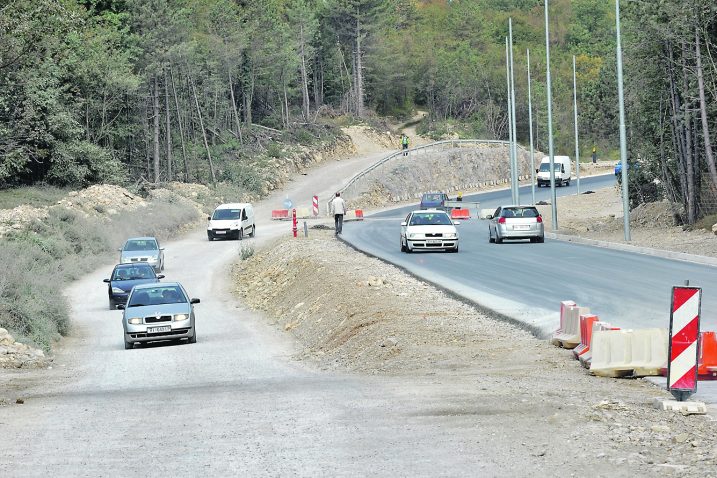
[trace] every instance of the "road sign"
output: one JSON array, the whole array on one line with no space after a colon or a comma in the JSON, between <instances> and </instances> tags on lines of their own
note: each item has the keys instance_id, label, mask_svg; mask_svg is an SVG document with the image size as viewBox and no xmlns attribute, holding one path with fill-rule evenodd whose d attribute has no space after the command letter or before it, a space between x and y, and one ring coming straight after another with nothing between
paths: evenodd
<instances>
[{"instance_id":1,"label":"road sign","mask_svg":"<svg viewBox=\"0 0 717 478\"><path fill-rule=\"evenodd\" d=\"M313 196L312 203L312 207L313 217L317 217L319 213L319 200L318 196Z\"/></svg>"},{"instance_id":2,"label":"road sign","mask_svg":"<svg viewBox=\"0 0 717 478\"><path fill-rule=\"evenodd\" d=\"M670 319L670 333L668 361L667 388L678 400L683 401L696 391L697 385L697 373L699 348L699 327L701 303L701 288L696 287L678 286L672 288L671 312Z\"/></svg>"}]
</instances>

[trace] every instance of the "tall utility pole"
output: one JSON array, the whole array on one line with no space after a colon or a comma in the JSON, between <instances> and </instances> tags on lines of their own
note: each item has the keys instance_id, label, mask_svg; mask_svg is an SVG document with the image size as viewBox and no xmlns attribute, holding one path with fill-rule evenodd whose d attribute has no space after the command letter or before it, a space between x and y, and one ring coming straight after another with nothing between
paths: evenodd
<instances>
[{"instance_id":1,"label":"tall utility pole","mask_svg":"<svg viewBox=\"0 0 717 478\"><path fill-rule=\"evenodd\" d=\"M511 126L512 130L513 142L512 146L513 148L513 164L511 182L511 187L513 204L520 204L519 189L519 167L518 162L517 139L516 116L516 102L514 80L513 44L512 37L512 18L509 18L509 39L510 77L511 113L512 121Z\"/></svg>"},{"instance_id":2,"label":"tall utility pole","mask_svg":"<svg viewBox=\"0 0 717 478\"><path fill-rule=\"evenodd\" d=\"M549 8L549 0L545 0L545 31L546 53L546 78L547 100L548 128L549 155L550 173L551 200L552 228L554 231L558 229L557 206L557 201L555 185L554 154L553 129L552 122L552 98L550 60L549 16L548 12Z\"/></svg>"},{"instance_id":3,"label":"tall utility pole","mask_svg":"<svg viewBox=\"0 0 717 478\"><path fill-rule=\"evenodd\" d=\"M515 198L512 186L512 183L514 171L514 150L513 146L514 140L512 124L513 123L512 108L512 101L510 77L510 65L509 42L508 37L506 37L506 76L507 86L508 108L508 117L509 139L509 155L510 167L511 189L511 195L513 203L515 203Z\"/></svg>"},{"instance_id":4,"label":"tall utility pole","mask_svg":"<svg viewBox=\"0 0 717 478\"><path fill-rule=\"evenodd\" d=\"M620 7L619 0L616 0L616 25L617 47L617 65L618 85L619 107L619 119L620 123L619 127L620 135L620 149L622 172L621 178L622 182L624 225L624 237L625 241L630 241L630 225L628 179L626 135L624 102L623 81L623 69L620 24Z\"/></svg>"},{"instance_id":5,"label":"tall utility pole","mask_svg":"<svg viewBox=\"0 0 717 478\"><path fill-rule=\"evenodd\" d=\"M576 166L577 188L577 194L580 195L580 170L579 147L578 122L577 103L576 69L576 58L573 54L573 71L574 115L575 150Z\"/></svg>"},{"instance_id":6,"label":"tall utility pole","mask_svg":"<svg viewBox=\"0 0 717 478\"><path fill-rule=\"evenodd\" d=\"M533 127L532 110L532 95L531 84L530 61L530 53L528 48L527 53L528 88L529 123L530 154L531 180L531 190L532 200L531 204L535 205L535 172L534 149Z\"/></svg>"}]
</instances>

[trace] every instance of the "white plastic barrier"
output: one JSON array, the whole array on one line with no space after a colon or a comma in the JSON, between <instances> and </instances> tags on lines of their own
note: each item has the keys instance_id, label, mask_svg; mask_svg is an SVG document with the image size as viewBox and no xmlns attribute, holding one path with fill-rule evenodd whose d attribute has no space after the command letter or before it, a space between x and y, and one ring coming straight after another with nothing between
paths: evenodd
<instances>
[{"instance_id":1,"label":"white plastic barrier","mask_svg":"<svg viewBox=\"0 0 717 478\"><path fill-rule=\"evenodd\" d=\"M482 219L487 219L489 215L492 216L492 215L495 211L495 209L480 209L479 214L479 218Z\"/></svg>"},{"instance_id":2,"label":"white plastic barrier","mask_svg":"<svg viewBox=\"0 0 717 478\"><path fill-rule=\"evenodd\" d=\"M586 307L574 306L567 306L565 309L563 327L554 334L551 343L555 344L567 349L572 349L581 343L580 321L580 315L586 315L590 313L590 309Z\"/></svg>"},{"instance_id":3,"label":"white plastic barrier","mask_svg":"<svg viewBox=\"0 0 717 478\"><path fill-rule=\"evenodd\" d=\"M596 376L611 377L659 375L662 368L666 367L668 346L667 331L663 329L641 329L637 330L594 330L591 347L592 357L589 371Z\"/></svg>"}]
</instances>

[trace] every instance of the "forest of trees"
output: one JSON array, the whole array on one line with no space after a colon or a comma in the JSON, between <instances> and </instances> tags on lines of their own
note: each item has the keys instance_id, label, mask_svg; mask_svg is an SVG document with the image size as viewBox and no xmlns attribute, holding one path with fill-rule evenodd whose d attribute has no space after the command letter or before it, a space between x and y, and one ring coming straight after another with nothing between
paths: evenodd
<instances>
[{"instance_id":1,"label":"forest of trees","mask_svg":"<svg viewBox=\"0 0 717 478\"><path fill-rule=\"evenodd\" d=\"M210 182L245 178L245 164L270 146L261 135L287 134L299 142L318 137L327 129L318 127L326 118L342 115L363 118L373 115L407 116L416 108L429 110L429 122L422 127L439 131L450 123L465 135L487 138L506 138L505 38L508 18L513 17L516 70L518 140L527 144L528 130L526 49L530 48L537 148L547 150L543 0L0 0L0 187L42 182L60 185L83 185L105 181L121 183L143 177L152 182L179 180ZM717 173L714 138L717 133L717 6L710 0L623 2L623 40L630 159L641 164L632 170L633 204L665 196L682 207L682 219L688 224L717 210ZM613 0L551 0L551 45L556 148L563 154L573 153L572 56L576 54L581 143L586 152L596 146L602 156L614 153L618 145L618 115L615 48L615 12Z\"/></svg>"}]
</instances>

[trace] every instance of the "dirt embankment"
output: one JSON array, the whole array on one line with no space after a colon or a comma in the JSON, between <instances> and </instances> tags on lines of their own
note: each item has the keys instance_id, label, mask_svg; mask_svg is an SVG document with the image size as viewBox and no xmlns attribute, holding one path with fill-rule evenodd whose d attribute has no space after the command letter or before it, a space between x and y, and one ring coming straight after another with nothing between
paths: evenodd
<instances>
[{"instance_id":1,"label":"dirt embankment","mask_svg":"<svg viewBox=\"0 0 717 478\"><path fill-rule=\"evenodd\" d=\"M247 304L263 312L280 333L290 333L300 345L297 359L309 361L322 368L357 371L364 373L411 376L433 376L439 380L473 387L483 408L493 410L510 409L511 433L494 436L496 449L515 450L545 456L548 463L572 456L597 467L618 465L643 477L674 466L694 476L713 473L717 460L717 434L710 416L686 416L658 411L650 405L653 397L667 398L667 393L641 380L617 380L592 377L573 360L569 351L556 348L511 325L496 320L381 261L364 256L335 239L331 231L311 230L309 239L283 240L234 266L236 290Z\"/></svg>"}]
</instances>

